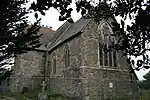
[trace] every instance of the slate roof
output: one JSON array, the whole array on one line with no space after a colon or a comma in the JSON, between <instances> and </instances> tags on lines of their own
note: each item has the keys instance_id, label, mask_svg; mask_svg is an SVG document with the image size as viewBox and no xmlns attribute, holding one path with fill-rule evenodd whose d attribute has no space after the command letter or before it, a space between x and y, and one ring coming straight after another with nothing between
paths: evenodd
<instances>
[{"instance_id":1,"label":"slate roof","mask_svg":"<svg viewBox=\"0 0 150 100\"><path fill-rule=\"evenodd\" d=\"M67 21L53 34L53 38L52 39L48 45L48 51L52 50L52 49L61 43L75 35L80 31L81 31L82 28L88 23L90 19L80 18L77 22L73 23L70 23Z\"/></svg>"},{"instance_id":2,"label":"slate roof","mask_svg":"<svg viewBox=\"0 0 150 100\"><path fill-rule=\"evenodd\" d=\"M53 37L49 42L47 46L47 48L50 48L57 40L62 34L66 32L66 30L70 27L72 23L69 23L67 20L63 25L59 27L55 33L54 33L52 37Z\"/></svg>"}]
</instances>

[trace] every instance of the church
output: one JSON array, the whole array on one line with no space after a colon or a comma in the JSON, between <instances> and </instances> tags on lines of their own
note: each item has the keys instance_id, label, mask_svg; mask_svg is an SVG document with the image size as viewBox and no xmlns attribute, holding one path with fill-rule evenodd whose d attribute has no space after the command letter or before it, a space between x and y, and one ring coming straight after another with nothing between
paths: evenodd
<instances>
[{"instance_id":1,"label":"church","mask_svg":"<svg viewBox=\"0 0 150 100\"><path fill-rule=\"evenodd\" d=\"M115 38L111 38L110 35L113 34L112 27L112 22L117 21L113 18L109 18L108 20L101 20L98 26L92 19L81 18L75 22L71 22L67 21L55 31L51 29L53 28L41 27L40 32L42 35L39 41L43 44L39 48L35 49L24 54L18 55L15 59L15 63L13 68L14 72L10 81L10 91L14 92L18 91L22 91L22 87L28 87L29 89L33 89L37 87L41 84L44 79L48 87L55 90L55 92L61 94L69 96L76 98L75 100L102 100L105 98L118 95L131 95L136 90L134 86L137 79L136 73L129 73L129 69L127 65L126 58L121 53L114 51L105 52L101 46L101 44L105 44L107 46L111 45L110 42L111 41L117 42Z\"/></svg>"}]
</instances>

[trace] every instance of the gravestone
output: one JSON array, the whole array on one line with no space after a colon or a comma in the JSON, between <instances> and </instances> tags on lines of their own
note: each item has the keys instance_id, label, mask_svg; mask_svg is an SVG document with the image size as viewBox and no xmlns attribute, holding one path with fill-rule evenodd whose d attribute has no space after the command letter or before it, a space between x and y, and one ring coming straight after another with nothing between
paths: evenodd
<instances>
[{"instance_id":1,"label":"gravestone","mask_svg":"<svg viewBox=\"0 0 150 100\"><path fill-rule=\"evenodd\" d=\"M44 80L41 85L42 87L42 93L39 93L38 98L38 100L47 100L48 98L46 92L45 94L45 90L46 84Z\"/></svg>"},{"instance_id":2,"label":"gravestone","mask_svg":"<svg viewBox=\"0 0 150 100\"><path fill-rule=\"evenodd\" d=\"M1 81L0 84L0 91L3 92L7 91L8 89L8 78L6 79Z\"/></svg>"},{"instance_id":3,"label":"gravestone","mask_svg":"<svg viewBox=\"0 0 150 100\"><path fill-rule=\"evenodd\" d=\"M29 88L28 87L24 87L23 86L22 91L23 94L29 92Z\"/></svg>"},{"instance_id":4,"label":"gravestone","mask_svg":"<svg viewBox=\"0 0 150 100\"><path fill-rule=\"evenodd\" d=\"M29 100L27 96L26 98L27 95L25 94L29 92L29 88L28 87L24 87L22 88L22 92L24 96L24 98L25 100Z\"/></svg>"}]
</instances>

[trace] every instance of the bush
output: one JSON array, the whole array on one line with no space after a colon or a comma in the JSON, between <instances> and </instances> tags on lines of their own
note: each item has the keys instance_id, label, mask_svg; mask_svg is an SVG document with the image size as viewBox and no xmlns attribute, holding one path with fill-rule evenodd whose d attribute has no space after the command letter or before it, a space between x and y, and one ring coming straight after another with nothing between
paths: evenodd
<instances>
[{"instance_id":1,"label":"bush","mask_svg":"<svg viewBox=\"0 0 150 100\"><path fill-rule=\"evenodd\" d=\"M150 90L142 90L142 95L141 95L139 100L150 100Z\"/></svg>"}]
</instances>

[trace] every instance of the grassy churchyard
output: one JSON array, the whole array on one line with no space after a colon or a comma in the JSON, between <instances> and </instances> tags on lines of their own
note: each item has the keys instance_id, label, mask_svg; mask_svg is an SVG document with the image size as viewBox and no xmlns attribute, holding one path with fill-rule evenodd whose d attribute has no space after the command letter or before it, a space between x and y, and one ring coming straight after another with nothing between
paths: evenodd
<instances>
[{"instance_id":1,"label":"grassy churchyard","mask_svg":"<svg viewBox=\"0 0 150 100\"><path fill-rule=\"evenodd\" d=\"M0 100L39 100L38 97L39 99L39 94L40 94L42 89L40 88L36 88L38 89L35 89L32 91L21 93L13 93L13 94L8 92L6 93L0 93ZM47 100L57 100L55 99L62 100L71 100L70 97L59 95L61 94L57 94L53 91L46 91L45 89L45 92L47 96Z\"/></svg>"},{"instance_id":2,"label":"grassy churchyard","mask_svg":"<svg viewBox=\"0 0 150 100\"><path fill-rule=\"evenodd\" d=\"M13 94L9 93L1 93L0 96L0 100L39 100L38 97L38 96L40 92L40 90L38 89L36 89L30 92L24 93L17 93ZM131 97L123 96L125 97L114 98L116 97L105 99L106 100L150 100L150 96L149 93L150 95L150 90L148 90L144 91L146 90L142 91L141 95L137 95L136 99L130 96ZM72 100L71 97L63 96L59 94L54 93L46 91L48 98L47 96L47 100Z\"/></svg>"}]
</instances>

